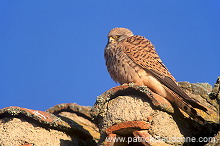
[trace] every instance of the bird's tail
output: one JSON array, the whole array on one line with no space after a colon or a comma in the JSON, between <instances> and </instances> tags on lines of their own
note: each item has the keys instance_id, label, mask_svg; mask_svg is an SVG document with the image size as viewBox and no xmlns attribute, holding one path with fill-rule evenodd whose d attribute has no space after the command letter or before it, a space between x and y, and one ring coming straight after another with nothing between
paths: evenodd
<instances>
[{"instance_id":1,"label":"bird's tail","mask_svg":"<svg viewBox=\"0 0 220 146\"><path fill-rule=\"evenodd\" d=\"M170 91L169 92L174 96L173 101L176 106L182 110L192 118L199 123L203 125L207 122L206 121L198 112L195 108L197 108L199 107L198 106L194 107L193 105L198 105L198 104L203 108L199 108L199 109L203 110L204 112L208 113L208 108L198 103L190 104L192 103L188 102L185 100L179 95L174 92L168 88L165 89ZM191 100L191 102L197 102L192 100Z\"/></svg>"},{"instance_id":2,"label":"bird's tail","mask_svg":"<svg viewBox=\"0 0 220 146\"><path fill-rule=\"evenodd\" d=\"M147 70L156 77L157 80L161 82L165 90L166 90L173 95L170 95L173 97L172 101L169 102L174 102L174 103L177 107L181 109L185 112L196 121L200 123L200 124L204 124L208 121L213 121L211 122L219 123L219 118L218 114L209 108L201 104L197 101L189 97L176 83L176 82L169 77L168 76L164 76L158 73L153 70Z\"/></svg>"}]
</instances>

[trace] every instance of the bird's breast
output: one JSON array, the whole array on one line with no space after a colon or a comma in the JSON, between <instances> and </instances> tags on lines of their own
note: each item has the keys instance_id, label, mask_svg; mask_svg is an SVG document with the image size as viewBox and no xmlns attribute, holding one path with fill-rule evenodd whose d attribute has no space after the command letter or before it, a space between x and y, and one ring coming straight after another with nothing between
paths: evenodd
<instances>
[{"instance_id":1,"label":"bird's breast","mask_svg":"<svg viewBox=\"0 0 220 146\"><path fill-rule=\"evenodd\" d=\"M131 60L123 51L124 50L116 49L111 49L114 48L118 48L116 47L111 47L107 46L105 49L105 53L106 65L109 73L113 80L120 83L121 84L128 83L132 83L132 82L140 85L144 85L143 78L146 78L148 75L146 71ZM145 80L146 82L146 79Z\"/></svg>"}]
</instances>

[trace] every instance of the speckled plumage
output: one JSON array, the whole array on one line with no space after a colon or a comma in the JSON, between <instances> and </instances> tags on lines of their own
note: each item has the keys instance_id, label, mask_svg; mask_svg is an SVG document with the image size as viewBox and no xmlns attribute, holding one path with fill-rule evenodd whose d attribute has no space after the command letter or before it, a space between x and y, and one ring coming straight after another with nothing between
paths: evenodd
<instances>
[{"instance_id":1,"label":"speckled plumage","mask_svg":"<svg viewBox=\"0 0 220 146\"><path fill-rule=\"evenodd\" d=\"M147 39L141 36L135 35L128 29L124 28L114 28L109 32L108 36L109 40L106 46L104 55L105 55L107 69L111 76L113 80L121 84L128 83L134 83L138 85L143 85L147 86L155 93L167 99L181 109L191 116L195 119L199 119L201 117L197 113L193 108L194 107L201 109L205 111L208 109L190 98L187 94L180 89L176 83L175 79L168 70L163 63L157 53L152 43Z\"/></svg>"}]
</instances>

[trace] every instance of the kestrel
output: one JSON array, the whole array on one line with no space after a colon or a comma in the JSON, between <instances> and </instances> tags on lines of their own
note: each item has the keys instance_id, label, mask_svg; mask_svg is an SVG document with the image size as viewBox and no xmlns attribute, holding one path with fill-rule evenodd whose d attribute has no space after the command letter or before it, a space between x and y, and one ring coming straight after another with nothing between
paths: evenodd
<instances>
[{"instance_id":1,"label":"kestrel","mask_svg":"<svg viewBox=\"0 0 220 146\"><path fill-rule=\"evenodd\" d=\"M207 108L203 106L196 101L189 97L185 92L181 90L177 84L175 78L171 74L163 63L155 50L154 46L149 40L144 37L133 34L129 29L123 28L114 28L109 32L108 37L108 42L105 48L104 54L106 61L106 65L109 73L113 80L121 84L128 83L134 83L137 85L145 85L153 92L155 96L161 96L177 106L188 114L193 118L198 121L202 121L202 119L194 108L200 109L207 112Z\"/></svg>"}]
</instances>

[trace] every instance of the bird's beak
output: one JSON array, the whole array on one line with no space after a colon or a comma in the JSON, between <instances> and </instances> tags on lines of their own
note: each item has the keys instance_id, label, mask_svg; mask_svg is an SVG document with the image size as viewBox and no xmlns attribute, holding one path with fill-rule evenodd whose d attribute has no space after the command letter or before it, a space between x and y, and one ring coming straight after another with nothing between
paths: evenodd
<instances>
[{"instance_id":1,"label":"bird's beak","mask_svg":"<svg viewBox=\"0 0 220 146\"><path fill-rule=\"evenodd\" d=\"M114 42L116 40L112 37L109 37L108 42L111 43L109 42Z\"/></svg>"}]
</instances>

